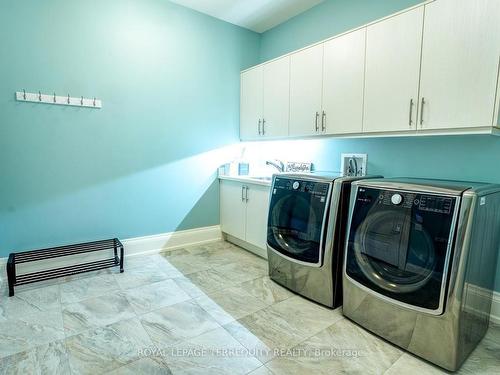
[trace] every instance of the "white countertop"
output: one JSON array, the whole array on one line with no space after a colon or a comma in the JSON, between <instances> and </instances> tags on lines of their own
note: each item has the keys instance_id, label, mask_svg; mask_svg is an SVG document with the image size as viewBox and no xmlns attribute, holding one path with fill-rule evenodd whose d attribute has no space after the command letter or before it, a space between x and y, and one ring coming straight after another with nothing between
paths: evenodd
<instances>
[{"instance_id":1,"label":"white countertop","mask_svg":"<svg viewBox=\"0 0 500 375\"><path fill-rule=\"evenodd\" d=\"M240 182L249 184L260 185L270 187L272 182L272 177L268 177L268 179L265 179L261 177L243 176L229 176L219 175L218 178L222 180L227 180Z\"/></svg>"}]
</instances>

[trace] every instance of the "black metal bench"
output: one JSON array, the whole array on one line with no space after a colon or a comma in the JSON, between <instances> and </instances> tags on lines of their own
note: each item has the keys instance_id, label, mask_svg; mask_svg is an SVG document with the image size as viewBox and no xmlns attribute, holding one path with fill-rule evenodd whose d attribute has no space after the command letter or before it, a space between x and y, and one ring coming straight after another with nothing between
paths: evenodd
<instances>
[{"instance_id":1,"label":"black metal bench","mask_svg":"<svg viewBox=\"0 0 500 375\"><path fill-rule=\"evenodd\" d=\"M123 264L124 248L121 242L117 238L91 242L22 252L10 253L7 264L7 272L9 291L9 296L14 296L14 287L21 285L67 276L99 270L116 266L120 266L120 273L124 271ZM18 275L16 273L16 265L23 263L34 262L54 258L107 250L114 250L114 257L106 259L56 268ZM118 257L118 248L121 254Z\"/></svg>"}]
</instances>

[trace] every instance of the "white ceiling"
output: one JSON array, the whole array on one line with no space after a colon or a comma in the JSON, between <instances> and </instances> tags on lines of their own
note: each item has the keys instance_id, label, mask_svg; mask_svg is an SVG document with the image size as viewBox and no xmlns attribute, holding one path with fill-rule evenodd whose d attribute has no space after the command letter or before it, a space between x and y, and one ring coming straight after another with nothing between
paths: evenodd
<instances>
[{"instance_id":1,"label":"white ceiling","mask_svg":"<svg viewBox=\"0 0 500 375\"><path fill-rule=\"evenodd\" d=\"M245 28L261 33L303 12L325 0L170 0L170 1Z\"/></svg>"}]
</instances>

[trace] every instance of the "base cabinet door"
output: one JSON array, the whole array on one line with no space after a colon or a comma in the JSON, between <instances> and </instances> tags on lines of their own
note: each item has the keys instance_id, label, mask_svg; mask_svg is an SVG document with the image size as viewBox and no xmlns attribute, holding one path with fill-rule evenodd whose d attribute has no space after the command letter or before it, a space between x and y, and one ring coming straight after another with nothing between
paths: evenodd
<instances>
[{"instance_id":1,"label":"base cabinet door","mask_svg":"<svg viewBox=\"0 0 500 375\"><path fill-rule=\"evenodd\" d=\"M240 138L243 140L251 140L260 138L262 133L263 95L263 69L261 65L242 73L240 79Z\"/></svg>"},{"instance_id":2,"label":"base cabinet door","mask_svg":"<svg viewBox=\"0 0 500 375\"><path fill-rule=\"evenodd\" d=\"M269 187L257 185L248 185L248 198L246 216L246 241L251 244L263 249L266 249L267 237L267 221L269 206L269 193L270 195Z\"/></svg>"},{"instance_id":3,"label":"base cabinet door","mask_svg":"<svg viewBox=\"0 0 500 375\"><path fill-rule=\"evenodd\" d=\"M324 48L323 83L323 107L321 126L323 134L334 134L361 133L363 116L363 100L365 57L365 39L366 29L364 28L333 39L325 43Z\"/></svg>"},{"instance_id":4,"label":"base cabinet door","mask_svg":"<svg viewBox=\"0 0 500 375\"><path fill-rule=\"evenodd\" d=\"M220 182L220 216L221 230L226 233L241 239L245 240L246 212L245 189L243 184L234 181L222 180Z\"/></svg>"},{"instance_id":5,"label":"base cabinet door","mask_svg":"<svg viewBox=\"0 0 500 375\"><path fill-rule=\"evenodd\" d=\"M420 113L423 115L419 122L419 129L437 129L492 126L500 55L500 0L440 0L425 5L425 18L423 40L421 82Z\"/></svg>"},{"instance_id":6,"label":"base cabinet door","mask_svg":"<svg viewBox=\"0 0 500 375\"><path fill-rule=\"evenodd\" d=\"M416 119L419 83L420 63L424 7L419 7L367 27L366 42L366 66L363 132L388 132L416 130Z\"/></svg>"}]
</instances>

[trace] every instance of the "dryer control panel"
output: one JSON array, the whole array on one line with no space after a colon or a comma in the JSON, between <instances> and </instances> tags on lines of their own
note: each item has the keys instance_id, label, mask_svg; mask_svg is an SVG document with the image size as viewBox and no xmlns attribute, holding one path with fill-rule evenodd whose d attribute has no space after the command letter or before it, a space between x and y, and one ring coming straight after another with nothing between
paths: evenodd
<instances>
[{"instance_id":1,"label":"dryer control panel","mask_svg":"<svg viewBox=\"0 0 500 375\"><path fill-rule=\"evenodd\" d=\"M381 204L387 206L392 206L410 209L416 209L422 211L431 212L448 215L452 213L452 209L454 205L454 199L451 197L441 196L411 192L403 192L391 190L382 190L361 188L358 190L357 201L361 202L370 203L377 197L377 204Z\"/></svg>"}]
</instances>

